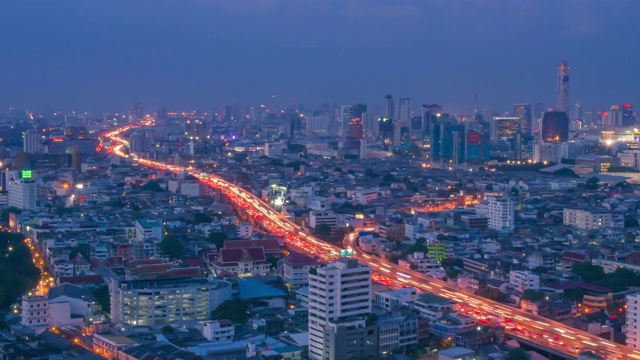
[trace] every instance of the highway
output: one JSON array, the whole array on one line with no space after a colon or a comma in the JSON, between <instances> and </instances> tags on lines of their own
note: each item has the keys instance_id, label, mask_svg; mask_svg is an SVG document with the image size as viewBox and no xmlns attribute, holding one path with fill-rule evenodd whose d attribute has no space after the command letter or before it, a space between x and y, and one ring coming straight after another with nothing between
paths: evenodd
<instances>
[{"instance_id":1,"label":"highway","mask_svg":"<svg viewBox=\"0 0 640 360\"><path fill-rule=\"evenodd\" d=\"M421 291L433 293L458 303L460 312L475 317L479 324L504 326L506 333L574 357L581 351L590 350L603 356L607 359L640 359L640 351L598 337L576 329L570 326L545 318L469 293L463 292L454 285L432 278L363 252L358 249L356 242L359 232L356 231L345 236L345 248L353 250L355 258L373 268L375 280L385 283L392 287L413 287ZM212 174L188 167L178 166L127 155L123 150L127 140L120 138L121 133L136 126L130 125L102 135L111 142L110 146L105 146L104 150L121 157L130 159L141 165L170 171L177 173L184 171L198 178L204 184L220 190L235 204L246 211L272 233L284 237L288 247L327 259L337 258L340 248L304 232L302 228L277 212L266 203L248 191ZM154 124L150 121L141 125L150 126Z\"/></svg>"}]
</instances>

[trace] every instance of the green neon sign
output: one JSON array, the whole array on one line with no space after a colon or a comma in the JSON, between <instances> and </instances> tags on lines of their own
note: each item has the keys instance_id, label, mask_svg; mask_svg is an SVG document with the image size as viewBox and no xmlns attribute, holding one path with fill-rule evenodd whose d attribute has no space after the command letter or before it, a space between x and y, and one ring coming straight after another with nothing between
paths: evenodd
<instances>
[{"instance_id":1,"label":"green neon sign","mask_svg":"<svg viewBox=\"0 0 640 360\"><path fill-rule=\"evenodd\" d=\"M32 177L32 170L22 170L21 175L22 179L31 179Z\"/></svg>"}]
</instances>

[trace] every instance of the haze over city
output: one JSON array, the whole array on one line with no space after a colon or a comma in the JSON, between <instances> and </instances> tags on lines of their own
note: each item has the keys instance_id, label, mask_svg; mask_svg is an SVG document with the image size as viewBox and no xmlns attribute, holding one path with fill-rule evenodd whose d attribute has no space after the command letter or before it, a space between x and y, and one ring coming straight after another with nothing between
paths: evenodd
<instances>
[{"instance_id":1,"label":"haze over city","mask_svg":"<svg viewBox=\"0 0 640 360\"><path fill-rule=\"evenodd\" d=\"M109 111L116 109L129 110L133 101L143 102L148 110L160 108L209 110L227 104L268 104L281 107L300 102L312 108L322 103L365 103L381 105L383 95L389 93L427 103L439 103L452 112L472 112L477 91L479 107L500 112L510 111L513 102L555 103L555 71L560 59L567 58L572 68L572 101L579 99L585 108L601 107L616 103L638 103L640 68L636 66L640 51L637 44L639 2L635 1L404 1L226 1L173 1L157 0L71 1L59 2L31 0L0 3L0 108L12 107L45 110Z\"/></svg>"}]
</instances>

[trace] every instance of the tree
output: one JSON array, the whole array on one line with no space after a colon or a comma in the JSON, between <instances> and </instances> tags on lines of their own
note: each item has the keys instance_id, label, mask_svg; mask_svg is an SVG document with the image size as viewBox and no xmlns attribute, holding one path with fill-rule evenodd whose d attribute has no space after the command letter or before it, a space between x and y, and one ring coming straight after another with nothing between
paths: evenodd
<instances>
[{"instance_id":1,"label":"tree","mask_svg":"<svg viewBox=\"0 0 640 360\"><path fill-rule=\"evenodd\" d=\"M278 258L270 254L268 255L267 255L265 260L270 263L273 268L277 269L278 267Z\"/></svg>"},{"instance_id":2,"label":"tree","mask_svg":"<svg viewBox=\"0 0 640 360\"><path fill-rule=\"evenodd\" d=\"M387 174L385 174L382 179L381 185L385 186L390 184L396 181L396 179L394 175L389 173Z\"/></svg>"},{"instance_id":3,"label":"tree","mask_svg":"<svg viewBox=\"0 0 640 360\"><path fill-rule=\"evenodd\" d=\"M9 217L11 213L17 214L21 214L22 212L22 210L16 207L12 206L2 210L1 214L0 219L2 222L7 222L9 221Z\"/></svg>"},{"instance_id":4,"label":"tree","mask_svg":"<svg viewBox=\"0 0 640 360\"><path fill-rule=\"evenodd\" d=\"M193 215L193 220L196 224L205 223L210 223L212 220L213 219L209 216L201 212L198 212Z\"/></svg>"},{"instance_id":5,"label":"tree","mask_svg":"<svg viewBox=\"0 0 640 360\"><path fill-rule=\"evenodd\" d=\"M594 282L604 279L605 275L603 268L599 266L594 265L590 263L575 263L572 267L572 272L581 277L585 281L589 283L596 283Z\"/></svg>"},{"instance_id":6,"label":"tree","mask_svg":"<svg viewBox=\"0 0 640 360\"><path fill-rule=\"evenodd\" d=\"M234 300L228 300L221 304L216 309L211 312L211 320L220 320L227 319L235 323L244 324L249 317L248 310L248 304L244 300L240 299Z\"/></svg>"},{"instance_id":7,"label":"tree","mask_svg":"<svg viewBox=\"0 0 640 360\"><path fill-rule=\"evenodd\" d=\"M335 167L334 170L334 172L337 172L342 173L343 171L341 167Z\"/></svg>"},{"instance_id":8,"label":"tree","mask_svg":"<svg viewBox=\"0 0 640 360\"><path fill-rule=\"evenodd\" d=\"M585 188L591 190L597 190L598 188L598 184L600 180L596 177L592 177L588 179L585 184Z\"/></svg>"},{"instance_id":9,"label":"tree","mask_svg":"<svg viewBox=\"0 0 640 360\"><path fill-rule=\"evenodd\" d=\"M485 190L488 191L493 191L494 189L493 185L492 184L488 184L490 185L485 186Z\"/></svg>"},{"instance_id":10,"label":"tree","mask_svg":"<svg viewBox=\"0 0 640 360\"><path fill-rule=\"evenodd\" d=\"M168 256L172 259L180 258L183 250L183 246L179 239L174 236L170 235L165 237L160 243L160 249L163 254Z\"/></svg>"},{"instance_id":11,"label":"tree","mask_svg":"<svg viewBox=\"0 0 640 360\"><path fill-rule=\"evenodd\" d=\"M364 173L365 176L373 179L374 178L375 178L379 175L372 170L373 169L367 168Z\"/></svg>"},{"instance_id":12,"label":"tree","mask_svg":"<svg viewBox=\"0 0 640 360\"><path fill-rule=\"evenodd\" d=\"M327 224L317 224L315 228L316 233L321 237L328 237L331 233L331 227Z\"/></svg>"},{"instance_id":13,"label":"tree","mask_svg":"<svg viewBox=\"0 0 640 360\"><path fill-rule=\"evenodd\" d=\"M149 181L142 186L142 190L149 191L157 192L161 192L165 191L159 184L157 181L153 180L152 180L150 181Z\"/></svg>"},{"instance_id":14,"label":"tree","mask_svg":"<svg viewBox=\"0 0 640 360\"><path fill-rule=\"evenodd\" d=\"M625 228L632 227L638 227L639 225L638 219L634 217L627 217L626 219L625 217L624 226Z\"/></svg>"},{"instance_id":15,"label":"tree","mask_svg":"<svg viewBox=\"0 0 640 360\"><path fill-rule=\"evenodd\" d=\"M227 237L226 233L219 231L217 232L211 232L209 235L208 239L207 239L209 243L211 243L215 245L217 249L221 249L223 246L225 241L229 237Z\"/></svg>"},{"instance_id":16,"label":"tree","mask_svg":"<svg viewBox=\"0 0 640 360\"><path fill-rule=\"evenodd\" d=\"M538 301L543 299L544 298L544 294L540 291L532 290L525 290L523 293L522 299L530 301Z\"/></svg>"},{"instance_id":17,"label":"tree","mask_svg":"<svg viewBox=\"0 0 640 360\"><path fill-rule=\"evenodd\" d=\"M529 360L530 356L529 355L526 351L521 348L517 347L519 348L514 348L509 350L506 357L505 356L505 360Z\"/></svg>"},{"instance_id":18,"label":"tree","mask_svg":"<svg viewBox=\"0 0 640 360\"><path fill-rule=\"evenodd\" d=\"M97 287L94 291L94 297L96 301L101 307L104 312L110 312L110 296L109 289L108 285L104 284Z\"/></svg>"},{"instance_id":19,"label":"tree","mask_svg":"<svg viewBox=\"0 0 640 360\"><path fill-rule=\"evenodd\" d=\"M164 325L161 330L163 334L171 334L175 333L175 328L170 325Z\"/></svg>"}]
</instances>

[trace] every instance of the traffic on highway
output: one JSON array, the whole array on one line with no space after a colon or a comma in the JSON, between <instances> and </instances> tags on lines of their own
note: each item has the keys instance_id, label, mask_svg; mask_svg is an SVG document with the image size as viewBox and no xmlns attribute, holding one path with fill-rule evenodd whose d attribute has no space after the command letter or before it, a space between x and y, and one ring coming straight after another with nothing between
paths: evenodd
<instances>
[{"instance_id":1,"label":"traffic on highway","mask_svg":"<svg viewBox=\"0 0 640 360\"><path fill-rule=\"evenodd\" d=\"M355 231L347 235L344 240L344 248L353 251L353 257L373 268L373 280L383 283L393 288L413 287L421 291L433 293L458 303L458 311L474 317L479 324L503 326L507 334L576 358L580 352L590 350L603 356L607 359L640 359L640 351L632 349L620 344L595 336L562 323L545 318L460 290L455 285L429 277L378 257L361 251L357 245L358 236L361 231L374 231L370 228ZM129 158L140 165L177 173L185 172L196 177L204 184L221 191L234 203L263 225L265 229L278 236L283 236L288 247L317 257L321 260L329 260L337 258L341 249L305 232L301 227L280 214L252 193L213 174L189 167L183 167L150 160L127 154L124 149L127 145L127 141L119 136L137 125L129 125L104 134L100 144L104 144L103 150L124 158ZM147 121L141 126L153 126L153 121Z\"/></svg>"}]
</instances>

